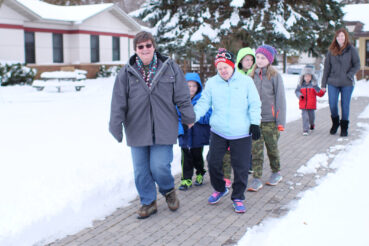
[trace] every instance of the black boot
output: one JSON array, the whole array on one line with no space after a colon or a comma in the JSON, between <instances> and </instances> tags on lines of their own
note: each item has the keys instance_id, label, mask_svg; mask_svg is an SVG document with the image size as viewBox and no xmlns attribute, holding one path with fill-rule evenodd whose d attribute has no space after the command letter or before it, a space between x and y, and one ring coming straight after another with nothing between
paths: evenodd
<instances>
[{"instance_id":1,"label":"black boot","mask_svg":"<svg viewBox=\"0 0 369 246\"><path fill-rule=\"evenodd\" d=\"M337 117L332 117L331 115L332 122L332 126L330 130L330 134L332 135L336 134L337 131L340 124L338 115Z\"/></svg>"},{"instance_id":2,"label":"black boot","mask_svg":"<svg viewBox=\"0 0 369 246\"><path fill-rule=\"evenodd\" d=\"M348 136L348 127L349 121L345 120L341 120L340 122L341 130L340 136L344 137Z\"/></svg>"}]
</instances>

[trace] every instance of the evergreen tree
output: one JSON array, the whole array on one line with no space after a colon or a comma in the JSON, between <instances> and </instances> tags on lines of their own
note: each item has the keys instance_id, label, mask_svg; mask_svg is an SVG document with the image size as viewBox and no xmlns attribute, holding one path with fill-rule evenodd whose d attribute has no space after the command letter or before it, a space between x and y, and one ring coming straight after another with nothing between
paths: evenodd
<instances>
[{"instance_id":1,"label":"evergreen tree","mask_svg":"<svg viewBox=\"0 0 369 246\"><path fill-rule=\"evenodd\" d=\"M271 44L281 51L295 50L296 51L305 51L315 56L325 53L328 47L335 29L342 26L342 20L343 14L341 10L342 4L333 0L292 0L280 1L270 0L268 1L245 1L244 5L237 8L241 20L237 28L230 30L230 32L236 33L235 35L243 38L245 44L254 47L263 43Z\"/></svg>"},{"instance_id":2,"label":"evergreen tree","mask_svg":"<svg viewBox=\"0 0 369 246\"><path fill-rule=\"evenodd\" d=\"M224 1L185 0L173 0L155 1L151 0L142 6L139 16L145 21L150 23L154 29L159 50L173 56L186 72L191 70L191 61L198 62L201 64L207 64L211 63L216 49L215 44L219 43L219 30L213 27L218 25L215 11ZM205 71L206 67L200 65L200 71Z\"/></svg>"},{"instance_id":3,"label":"evergreen tree","mask_svg":"<svg viewBox=\"0 0 369 246\"><path fill-rule=\"evenodd\" d=\"M195 48L200 47L210 49L214 55L215 47L224 46L236 54L239 48L247 46L254 48L264 43L275 46L280 53L305 51L315 56L325 54L336 29L342 25L343 14L341 10L343 4L334 0L251 0L243 1L241 6L236 6L241 1L221 0L208 1L204 0L166 0L156 1L150 0L142 7L141 17L150 22L154 28L156 37L161 48L171 54L178 54L187 59L189 54L193 56ZM200 49L199 55L205 51Z\"/></svg>"}]
</instances>

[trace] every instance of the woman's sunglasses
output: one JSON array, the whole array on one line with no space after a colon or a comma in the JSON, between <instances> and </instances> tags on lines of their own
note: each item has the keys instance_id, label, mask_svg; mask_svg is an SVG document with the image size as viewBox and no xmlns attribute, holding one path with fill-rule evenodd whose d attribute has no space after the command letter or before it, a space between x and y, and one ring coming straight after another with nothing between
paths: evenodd
<instances>
[{"instance_id":1,"label":"woman's sunglasses","mask_svg":"<svg viewBox=\"0 0 369 246\"><path fill-rule=\"evenodd\" d=\"M140 50L144 49L145 46L148 50L149 49L154 45L152 44L147 44L145 45L139 45L136 47Z\"/></svg>"}]
</instances>

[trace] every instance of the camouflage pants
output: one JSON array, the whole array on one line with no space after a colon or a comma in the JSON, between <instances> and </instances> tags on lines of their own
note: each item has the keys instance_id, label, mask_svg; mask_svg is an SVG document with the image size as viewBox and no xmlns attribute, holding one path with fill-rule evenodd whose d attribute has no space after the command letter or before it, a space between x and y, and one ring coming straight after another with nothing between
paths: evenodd
<instances>
[{"instance_id":1,"label":"camouflage pants","mask_svg":"<svg viewBox=\"0 0 369 246\"><path fill-rule=\"evenodd\" d=\"M231 165L231 157L230 152L228 149L225 155L224 154L223 163L223 170L224 178L227 179L231 179L232 166ZM250 171L254 170L252 168L252 156L251 154L250 161Z\"/></svg>"},{"instance_id":2,"label":"camouflage pants","mask_svg":"<svg viewBox=\"0 0 369 246\"><path fill-rule=\"evenodd\" d=\"M263 169L264 155L264 142L266 147L271 169L273 173L280 171L280 160L278 146L278 141L280 134L278 130L275 122L262 122L260 128L261 132L261 136L259 140L253 141L252 146L252 160L254 173L253 174L253 178L261 178Z\"/></svg>"},{"instance_id":3,"label":"camouflage pants","mask_svg":"<svg viewBox=\"0 0 369 246\"><path fill-rule=\"evenodd\" d=\"M231 159L230 152L228 149L225 155L224 154L223 163L223 170L224 178L227 179L231 179L231 170L232 172L231 163Z\"/></svg>"}]
</instances>

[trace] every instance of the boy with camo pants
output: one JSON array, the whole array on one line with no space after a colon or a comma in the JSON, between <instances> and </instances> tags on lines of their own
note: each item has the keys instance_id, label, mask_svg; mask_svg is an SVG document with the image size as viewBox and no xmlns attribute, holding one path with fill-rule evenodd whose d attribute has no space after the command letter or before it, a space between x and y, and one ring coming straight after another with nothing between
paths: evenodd
<instances>
[{"instance_id":1,"label":"boy with camo pants","mask_svg":"<svg viewBox=\"0 0 369 246\"><path fill-rule=\"evenodd\" d=\"M280 74L273 68L272 63L276 54L274 47L267 45L261 45L256 51L256 63L254 69L250 75L254 80L257 89L262 103L261 120L260 131L261 129L261 138L253 141L252 146L253 179L248 189L246 190L256 192L263 187L261 180L263 170L264 154L264 143L266 147L272 173L266 184L274 186L278 184L282 179L280 172L280 160L278 146L278 140L280 135L280 131L283 131L286 121L286 102L283 82Z\"/></svg>"}]
</instances>

